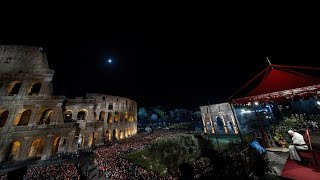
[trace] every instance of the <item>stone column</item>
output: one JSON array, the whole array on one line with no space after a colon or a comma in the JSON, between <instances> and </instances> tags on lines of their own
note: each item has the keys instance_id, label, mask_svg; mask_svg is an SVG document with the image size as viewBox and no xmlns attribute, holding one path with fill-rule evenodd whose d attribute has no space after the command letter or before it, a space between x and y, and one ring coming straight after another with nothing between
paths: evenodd
<instances>
[{"instance_id":1,"label":"stone column","mask_svg":"<svg viewBox=\"0 0 320 180\"><path fill-rule=\"evenodd\" d=\"M76 145L74 140L75 132L76 131L72 131L68 133L67 145L66 146L67 152L75 152L76 150Z\"/></svg>"},{"instance_id":2,"label":"stone column","mask_svg":"<svg viewBox=\"0 0 320 180\"><path fill-rule=\"evenodd\" d=\"M22 147L21 147L17 160L24 160L28 158L28 155L31 143L33 142L31 142L31 138L30 136L26 136L25 138L24 136L24 141L21 142Z\"/></svg>"},{"instance_id":3,"label":"stone column","mask_svg":"<svg viewBox=\"0 0 320 180\"><path fill-rule=\"evenodd\" d=\"M234 131L235 134L238 134L238 128L237 128L234 116L231 114L228 115L232 118L231 119Z\"/></svg>"},{"instance_id":4,"label":"stone column","mask_svg":"<svg viewBox=\"0 0 320 180\"><path fill-rule=\"evenodd\" d=\"M2 132L3 131L5 133L7 133L9 130L11 126L13 126L15 118L19 110L23 108L23 106L21 105L17 105L15 108L9 109L9 115L6 121L5 127L4 125Z\"/></svg>"},{"instance_id":5,"label":"stone column","mask_svg":"<svg viewBox=\"0 0 320 180\"><path fill-rule=\"evenodd\" d=\"M28 96L28 94L27 90L30 88L31 88L32 83L31 83L28 81L23 81L21 85L20 89L18 93L18 96Z\"/></svg>"},{"instance_id":6,"label":"stone column","mask_svg":"<svg viewBox=\"0 0 320 180\"><path fill-rule=\"evenodd\" d=\"M64 117L62 109L62 103L57 103L53 110L53 114L52 119L53 121L51 122L52 124L57 123L64 123Z\"/></svg>"},{"instance_id":7,"label":"stone column","mask_svg":"<svg viewBox=\"0 0 320 180\"><path fill-rule=\"evenodd\" d=\"M222 120L225 133L227 134L228 132L226 124L225 119L223 114L219 114L219 116L221 119Z\"/></svg>"},{"instance_id":8,"label":"stone column","mask_svg":"<svg viewBox=\"0 0 320 180\"><path fill-rule=\"evenodd\" d=\"M7 90L8 85L9 85L8 81L5 81L7 82L3 82L5 83L1 85L3 86L0 87L0 96L7 96L9 92Z\"/></svg>"},{"instance_id":9,"label":"stone column","mask_svg":"<svg viewBox=\"0 0 320 180\"><path fill-rule=\"evenodd\" d=\"M8 147L10 144L11 141L12 143L12 138L10 137L3 137L3 139L0 139L0 162L4 161L6 157L4 157L8 154L6 154L7 148L10 148Z\"/></svg>"},{"instance_id":10,"label":"stone column","mask_svg":"<svg viewBox=\"0 0 320 180\"><path fill-rule=\"evenodd\" d=\"M38 114L40 109L40 105L38 104L36 104L34 108L33 107L32 111L28 125L29 126L33 126L37 124L38 118L37 120L38 116L37 116Z\"/></svg>"},{"instance_id":11,"label":"stone column","mask_svg":"<svg viewBox=\"0 0 320 180\"><path fill-rule=\"evenodd\" d=\"M94 106L93 105L89 105L89 108L87 117L86 121L90 122L95 120L94 116L94 112L93 108Z\"/></svg>"},{"instance_id":12,"label":"stone column","mask_svg":"<svg viewBox=\"0 0 320 180\"><path fill-rule=\"evenodd\" d=\"M51 87L51 82L48 80L44 80L46 81L41 82L41 87L39 93L38 97L39 96L50 96L51 94L51 89L50 91Z\"/></svg>"},{"instance_id":13,"label":"stone column","mask_svg":"<svg viewBox=\"0 0 320 180\"><path fill-rule=\"evenodd\" d=\"M44 150L41 157L41 160L44 160L49 159L50 155L51 157L52 150L52 146L53 144L52 139L53 135L51 134L49 134L48 136L47 134L46 143L45 142L46 146L45 145Z\"/></svg>"},{"instance_id":14,"label":"stone column","mask_svg":"<svg viewBox=\"0 0 320 180\"><path fill-rule=\"evenodd\" d=\"M212 122L212 117L209 113L209 119L211 127L211 132L213 133L211 134L216 133L215 130L215 125L216 127L215 122Z\"/></svg>"},{"instance_id":15,"label":"stone column","mask_svg":"<svg viewBox=\"0 0 320 180\"><path fill-rule=\"evenodd\" d=\"M98 145L103 144L103 133L102 132L103 128L101 127L102 128L98 128L96 131L97 135L98 133L97 139L95 143L95 145Z\"/></svg>"}]
</instances>

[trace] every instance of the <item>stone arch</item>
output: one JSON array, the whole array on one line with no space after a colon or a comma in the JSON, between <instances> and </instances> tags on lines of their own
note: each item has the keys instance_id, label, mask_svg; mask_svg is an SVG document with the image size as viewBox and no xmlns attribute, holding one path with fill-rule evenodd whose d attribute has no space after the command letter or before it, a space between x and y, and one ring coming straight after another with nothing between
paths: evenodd
<instances>
[{"instance_id":1,"label":"stone arch","mask_svg":"<svg viewBox=\"0 0 320 180\"><path fill-rule=\"evenodd\" d=\"M14 121L14 125L21 126L23 126L28 125L31 115L32 111L29 109L23 109L19 110Z\"/></svg>"},{"instance_id":2,"label":"stone arch","mask_svg":"<svg viewBox=\"0 0 320 180\"><path fill-rule=\"evenodd\" d=\"M120 116L119 112L117 111L116 110L114 117L114 121L115 123L119 122Z\"/></svg>"},{"instance_id":3,"label":"stone arch","mask_svg":"<svg viewBox=\"0 0 320 180\"><path fill-rule=\"evenodd\" d=\"M221 117L217 116L216 119L216 124L217 126L216 127L217 133L221 133L220 134L224 132L224 126L223 119Z\"/></svg>"},{"instance_id":4,"label":"stone arch","mask_svg":"<svg viewBox=\"0 0 320 180\"><path fill-rule=\"evenodd\" d=\"M93 142L94 144L92 145L96 145L98 142L98 134L99 133L95 132L93 134Z\"/></svg>"},{"instance_id":5,"label":"stone arch","mask_svg":"<svg viewBox=\"0 0 320 180\"><path fill-rule=\"evenodd\" d=\"M39 138L39 139L34 140L31 145L28 153L28 158L41 157L41 156L43 152L44 147L44 143L43 139Z\"/></svg>"},{"instance_id":6,"label":"stone arch","mask_svg":"<svg viewBox=\"0 0 320 180\"><path fill-rule=\"evenodd\" d=\"M28 95L37 96L39 94L41 87L41 83L33 83L29 89L28 91Z\"/></svg>"},{"instance_id":7,"label":"stone arch","mask_svg":"<svg viewBox=\"0 0 320 180\"><path fill-rule=\"evenodd\" d=\"M115 129L113 131L113 138L114 140L118 140L118 131L119 130Z\"/></svg>"},{"instance_id":8,"label":"stone arch","mask_svg":"<svg viewBox=\"0 0 320 180\"><path fill-rule=\"evenodd\" d=\"M98 133L97 132L94 132L90 133L88 140L88 147L92 147L96 145L97 143L98 137Z\"/></svg>"},{"instance_id":9,"label":"stone arch","mask_svg":"<svg viewBox=\"0 0 320 180\"><path fill-rule=\"evenodd\" d=\"M126 127L124 131L126 131L124 133L124 135L127 139L128 135L128 131Z\"/></svg>"},{"instance_id":10,"label":"stone arch","mask_svg":"<svg viewBox=\"0 0 320 180\"><path fill-rule=\"evenodd\" d=\"M42 114L40 118L38 123L39 125L44 124L50 124L51 119L52 115L52 109L45 109Z\"/></svg>"},{"instance_id":11,"label":"stone arch","mask_svg":"<svg viewBox=\"0 0 320 180\"><path fill-rule=\"evenodd\" d=\"M88 111L86 109L82 109L78 112L77 116L77 120L86 120L87 119Z\"/></svg>"},{"instance_id":12,"label":"stone arch","mask_svg":"<svg viewBox=\"0 0 320 180\"><path fill-rule=\"evenodd\" d=\"M20 151L21 147L21 143L18 141L14 141L10 143L8 149L6 157L6 160L10 161L12 160L16 160L18 159L18 155Z\"/></svg>"},{"instance_id":13,"label":"stone arch","mask_svg":"<svg viewBox=\"0 0 320 180\"><path fill-rule=\"evenodd\" d=\"M60 140L61 142L61 137L56 137L54 141L53 140L52 153L53 155L57 153L58 152L60 148L60 143L61 145Z\"/></svg>"},{"instance_id":14,"label":"stone arch","mask_svg":"<svg viewBox=\"0 0 320 180\"><path fill-rule=\"evenodd\" d=\"M9 93L9 96L14 96L18 94L20 90L22 83L23 82L17 81L12 81L9 85L7 89Z\"/></svg>"},{"instance_id":15,"label":"stone arch","mask_svg":"<svg viewBox=\"0 0 320 180\"><path fill-rule=\"evenodd\" d=\"M81 147L84 147L85 143L85 136L81 134L82 137L81 142ZM79 135L80 135L80 134L79 133Z\"/></svg>"},{"instance_id":16,"label":"stone arch","mask_svg":"<svg viewBox=\"0 0 320 180\"><path fill-rule=\"evenodd\" d=\"M72 118L73 114L72 110L65 110L64 113L64 121L67 122L71 122L73 119L72 120L73 116Z\"/></svg>"},{"instance_id":17,"label":"stone arch","mask_svg":"<svg viewBox=\"0 0 320 180\"><path fill-rule=\"evenodd\" d=\"M112 119L113 113L112 112L108 112L108 117L107 117L108 119L107 123L112 123Z\"/></svg>"},{"instance_id":18,"label":"stone arch","mask_svg":"<svg viewBox=\"0 0 320 180\"><path fill-rule=\"evenodd\" d=\"M129 122L133 122L134 120L134 115L135 114L131 113L129 115Z\"/></svg>"},{"instance_id":19,"label":"stone arch","mask_svg":"<svg viewBox=\"0 0 320 180\"><path fill-rule=\"evenodd\" d=\"M92 112L94 113L94 120L97 120L97 115L96 111Z\"/></svg>"},{"instance_id":20,"label":"stone arch","mask_svg":"<svg viewBox=\"0 0 320 180\"><path fill-rule=\"evenodd\" d=\"M88 139L88 147L92 147L93 143L93 137L94 139L93 134L94 133L90 133Z\"/></svg>"},{"instance_id":21,"label":"stone arch","mask_svg":"<svg viewBox=\"0 0 320 180\"><path fill-rule=\"evenodd\" d=\"M106 130L106 139L107 141L111 141L112 140L112 136L110 130Z\"/></svg>"},{"instance_id":22,"label":"stone arch","mask_svg":"<svg viewBox=\"0 0 320 180\"><path fill-rule=\"evenodd\" d=\"M127 110L125 113L125 121L128 121L129 119L129 114Z\"/></svg>"},{"instance_id":23,"label":"stone arch","mask_svg":"<svg viewBox=\"0 0 320 180\"><path fill-rule=\"evenodd\" d=\"M233 128L234 126L232 122L233 121L227 121L226 124L227 128L229 133L234 133L235 132Z\"/></svg>"},{"instance_id":24,"label":"stone arch","mask_svg":"<svg viewBox=\"0 0 320 180\"><path fill-rule=\"evenodd\" d=\"M1 110L0 111L0 127L4 127L4 126L6 123L7 119L9 115L9 111L5 109Z\"/></svg>"},{"instance_id":25,"label":"stone arch","mask_svg":"<svg viewBox=\"0 0 320 180\"><path fill-rule=\"evenodd\" d=\"M105 119L106 114L105 111L101 111L99 117L99 121L104 121Z\"/></svg>"},{"instance_id":26,"label":"stone arch","mask_svg":"<svg viewBox=\"0 0 320 180\"><path fill-rule=\"evenodd\" d=\"M124 139L124 135L123 131L120 130L120 139Z\"/></svg>"}]
</instances>

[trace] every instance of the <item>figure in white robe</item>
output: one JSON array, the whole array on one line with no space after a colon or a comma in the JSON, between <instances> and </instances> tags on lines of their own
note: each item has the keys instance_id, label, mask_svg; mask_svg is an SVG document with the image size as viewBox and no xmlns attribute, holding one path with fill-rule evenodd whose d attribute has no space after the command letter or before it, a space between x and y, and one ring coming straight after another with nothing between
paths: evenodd
<instances>
[{"instance_id":1,"label":"figure in white robe","mask_svg":"<svg viewBox=\"0 0 320 180\"><path fill-rule=\"evenodd\" d=\"M308 150L308 146L306 144L302 135L298 133L291 130L289 130L288 133L291 137L292 135L292 144L294 145L289 145L289 150L290 158L297 161L301 161L301 160L296 150Z\"/></svg>"}]
</instances>

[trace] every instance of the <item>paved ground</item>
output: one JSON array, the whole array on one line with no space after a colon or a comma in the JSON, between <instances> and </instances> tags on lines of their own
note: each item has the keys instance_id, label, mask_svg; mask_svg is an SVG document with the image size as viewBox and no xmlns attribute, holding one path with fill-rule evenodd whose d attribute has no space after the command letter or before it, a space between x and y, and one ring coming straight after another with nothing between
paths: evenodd
<instances>
[{"instance_id":1,"label":"paved ground","mask_svg":"<svg viewBox=\"0 0 320 180\"><path fill-rule=\"evenodd\" d=\"M286 162L289 155L288 148L283 148L278 147L274 148L267 148L267 154L269 158L270 164L273 170L274 171L269 174L277 175L275 176L280 176ZM312 132L310 133L310 137L312 144L313 150L320 151L320 132Z\"/></svg>"},{"instance_id":2,"label":"paved ground","mask_svg":"<svg viewBox=\"0 0 320 180\"><path fill-rule=\"evenodd\" d=\"M270 173L278 176L280 176L285 164L287 159L289 155L288 149L286 148L268 148L267 150L267 154L269 158L270 164L272 168L273 172Z\"/></svg>"}]
</instances>

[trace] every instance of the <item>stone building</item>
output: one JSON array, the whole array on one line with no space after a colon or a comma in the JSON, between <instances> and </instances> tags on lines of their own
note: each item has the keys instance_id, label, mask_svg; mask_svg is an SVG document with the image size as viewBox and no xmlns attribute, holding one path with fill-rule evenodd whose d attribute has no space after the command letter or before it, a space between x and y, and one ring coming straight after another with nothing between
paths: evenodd
<instances>
[{"instance_id":1,"label":"stone building","mask_svg":"<svg viewBox=\"0 0 320 180\"><path fill-rule=\"evenodd\" d=\"M49 69L45 52L40 47L0 45L0 162L11 161L19 161L36 158L47 159L60 153L73 153L80 149L87 149L111 141L124 139L134 135L137 131L137 104L135 101L122 97L99 94L93 94L89 93L83 98L68 99L63 96L54 96L51 82L55 71Z\"/></svg>"},{"instance_id":2,"label":"stone building","mask_svg":"<svg viewBox=\"0 0 320 180\"><path fill-rule=\"evenodd\" d=\"M233 114L231 105L228 103L223 103L219 104L215 104L206 106L202 106L200 107L202 122L205 134L206 133L229 134L236 134L239 132L237 126L235 117Z\"/></svg>"}]
</instances>

